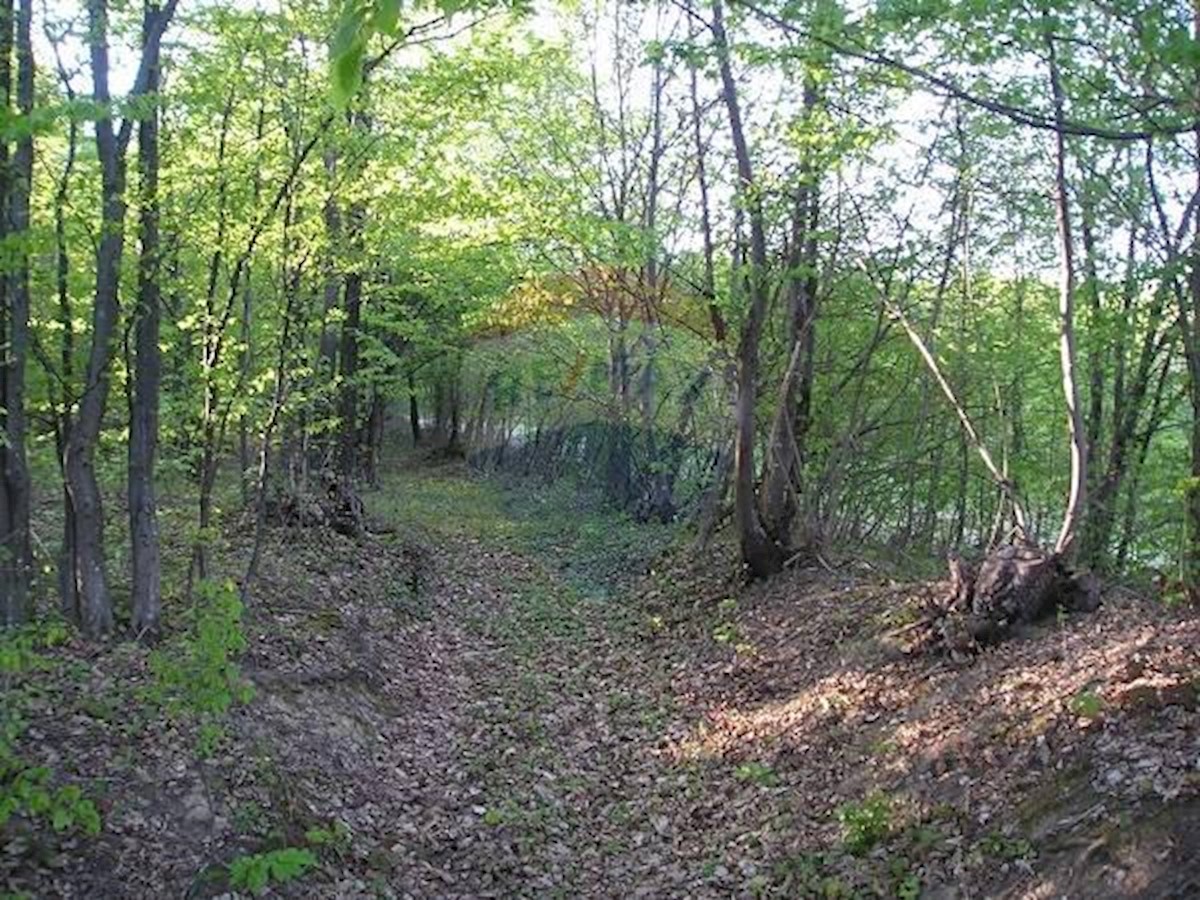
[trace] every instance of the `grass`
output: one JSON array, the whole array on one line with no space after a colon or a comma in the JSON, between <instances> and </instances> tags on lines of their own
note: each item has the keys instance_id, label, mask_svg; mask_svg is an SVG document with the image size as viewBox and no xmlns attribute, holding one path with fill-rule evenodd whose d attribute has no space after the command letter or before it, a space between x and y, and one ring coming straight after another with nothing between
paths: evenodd
<instances>
[{"instance_id":1,"label":"grass","mask_svg":"<svg viewBox=\"0 0 1200 900\"><path fill-rule=\"evenodd\" d=\"M619 584L641 570L677 537L675 526L639 523L626 513L606 506L598 497L565 479L546 485L472 477L463 467L447 467L443 473L418 463L400 464L385 480L383 489L366 498L372 515L429 533L471 539L491 547L511 549L544 562L584 600L606 600L614 597Z\"/></svg>"}]
</instances>

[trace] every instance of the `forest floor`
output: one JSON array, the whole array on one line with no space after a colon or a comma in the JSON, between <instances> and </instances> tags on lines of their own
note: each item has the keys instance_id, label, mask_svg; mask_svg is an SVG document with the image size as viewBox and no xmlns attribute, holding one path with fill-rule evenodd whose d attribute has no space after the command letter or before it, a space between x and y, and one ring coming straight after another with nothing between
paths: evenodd
<instances>
[{"instance_id":1,"label":"forest floor","mask_svg":"<svg viewBox=\"0 0 1200 900\"><path fill-rule=\"evenodd\" d=\"M31 897L232 896L231 870L259 867L268 892L292 897L730 897L1069 897L1200 896L1200 619L1193 613L1111 590L1099 613L1051 621L969 662L900 655L885 637L908 620L929 585L894 582L866 568L799 570L748 588L734 578L723 547L693 558L669 527L636 525L566 488L517 488L471 477L456 463L426 464L391 474L366 500L377 533L357 540L321 531L272 529L245 628L240 677L254 688L221 717L184 715L160 698L164 660L128 642L97 648L62 634L25 649L37 665L4 664L6 691L19 691L25 729L12 738L24 765L42 765L95 800L103 825L97 836L14 817L5 828L0 863L3 890ZM246 529L231 522L225 549L245 549ZM220 644L218 619L193 644Z\"/></svg>"}]
</instances>

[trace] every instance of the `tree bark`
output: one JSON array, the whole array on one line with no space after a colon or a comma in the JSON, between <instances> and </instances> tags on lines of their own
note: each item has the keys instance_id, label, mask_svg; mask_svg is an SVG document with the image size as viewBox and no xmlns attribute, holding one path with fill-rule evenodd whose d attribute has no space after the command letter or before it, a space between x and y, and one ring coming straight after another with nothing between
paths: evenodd
<instances>
[{"instance_id":1,"label":"tree bark","mask_svg":"<svg viewBox=\"0 0 1200 900\"><path fill-rule=\"evenodd\" d=\"M360 271L355 270L346 275L344 287L344 307L345 317L342 325L341 344L339 359L341 381L339 406L340 422L340 437L338 455L338 472L341 477L348 479L353 477L358 467L358 443L359 431L357 422L358 388L356 381L358 362L358 333L360 326L363 277Z\"/></svg>"},{"instance_id":2,"label":"tree bark","mask_svg":"<svg viewBox=\"0 0 1200 900\"><path fill-rule=\"evenodd\" d=\"M411 435L414 447L420 446L422 439L422 432L418 397L414 375L410 372L407 377L409 420Z\"/></svg>"},{"instance_id":3,"label":"tree bark","mask_svg":"<svg viewBox=\"0 0 1200 900\"><path fill-rule=\"evenodd\" d=\"M764 215L745 136L730 59L730 48L724 25L722 0L713 0L712 28L738 171L738 194L747 211L750 227L750 261L746 280L750 298L750 309L743 327L738 347L735 409L734 494L735 516L743 560L753 577L764 577L781 571L784 560L782 547L768 535L759 514L755 486L755 410L758 381L759 346L768 304L767 255Z\"/></svg>"},{"instance_id":4,"label":"tree bark","mask_svg":"<svg viewBox=\"0 0 1200 900\"><path fill-rule=\"evenodd\" d=\"M794 210L786 284L788 296L788 363L782 383L765 462L762 508L764 527L772 539L783 546L790 544L793 521L798 508L802 464L801 447L808 427L813 371L813 335L816 285L816 235L819 187L811 157L802 162ZM804 118L809 121L817 105L816 85L809 78L804 88Z\"/></svg>"},{"instance_id":5,"label":"tree bark","mask_svg":"<svg viewBox=\"0 0 1200 900\"><path fill-rule=\"evenodd\" d=\"M1055 206L1059 246L1060 267L1059 286L1060 338L1059 343L1063 390L1066 407L1071 460L1068 499L1055 549L1056 553L1069 559L1072 555L1085 510L1088 473L1088 443L1076 376L1076 356L1074 323L1075 271L1066 170L1065 123L1065 102L1054 39L1048 33L1047 42L1055 122L1058 127L1054 134L1055 156Z\"/></svg>"},{"instance_id":6,"label":"tree bark","mask_svg":"<svg viewBox=\"0 0 1200 900\"><path fill-rule=\"evenodd\" d=\"M99 112L95 125L96 148L101 170L101 232L95 255L96 272L92 316L92 332L83 388L67 444L65 466L75 526L72 569L83 630L93 636L107 633L113 628L113 612L105 565L103 502L95 471L95 456L110 388L110 368L120 310L119 301L120 273L124 248L126 168L125 154L132 131L132 119L124 119L119 131L114 127L109 79L108 16L107 0L88 0L89 50L95 107ZM175 8L175 0L169 0L145 36L141 63L129 96L145 95L149 60L155 54Z\"/></svg>"},{"instance_id":7,"label":"tree bark","mask_svg":"<svg viewBox=\"0 0 1200 900\"><path fill-rule=\"evenodd\" d=\"M101 168L101 233L95 256L96 277L93 303L91 345L87 361L84 388L68 442L66 458L67 479L75 523L73 568L81 623L87 634L94 636L109 632L113 626L113 611L105 567L104 518L94 459L109 391L109 371L119 310L120 267L124 244L126 170L123 151L113 126L108 79L107 0L89 0L90 52L94 99L99 115L95 123L95 137Z\"/></svg>"},{"instance_id":8,"label":"tree bark","mask_svg":"<svg viewBox=\"0 0 1200 900\"><path fill-rule=\"evenodd\" d=\"M162 361L159 342L161 304L158 176L159 164L159 135L157 98L153 108L138 123L140 190L140 254L138 272L139 302L134 325L135 355L132 376L129 447L128 497L132 556L132 589L131 596L132 630L139 639L156 640L161 626L161 563L155 482ZM160 82L158 52L154 47L146 93L157 94ZM161 14L156 2L147 2L144 13L146 34L152 32L155 17Z\"/></svg>"},{"instance_id":9,"label":"tree bark","mask_svg":"<svg viewBox=\"0 0 1200 900\"><path fill-rule=\"evenodd\" d=\"M33 170L33 137L30 129L19 139L5 186L6 235L15 236L19 244L17 269L6 277L6 343L3 370L3 482L0 506L2 513L4 572L0 584L0 617L6 625L25 621L31 614L30 590L33 566L30 525L30 479L26 459L25 371L29 338L30 292L29 254L27 239L30 223L30 194ZM34 64L31 38L32 0L20 0L16 17L17 112L26 119L32 114L34 98ZM3 30L9 33L12 11L10 1L4 16Z\"/></svg>"}]
</instances>

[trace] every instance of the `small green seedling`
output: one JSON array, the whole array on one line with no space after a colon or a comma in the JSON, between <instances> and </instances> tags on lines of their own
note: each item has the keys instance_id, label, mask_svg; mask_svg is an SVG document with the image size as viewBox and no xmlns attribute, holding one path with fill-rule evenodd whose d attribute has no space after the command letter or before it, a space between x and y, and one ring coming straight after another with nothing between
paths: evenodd
<instances>
[{"instance_id":1,"label":"small green seedling","mask_svg":"<svg viewBox=\"0 0 1200 900\"><path fill-rule=\"evenodd\" d=\"M305 848L287 847L280 849L236 858L229 864L229 878L231 887L247 889L256 896L261 894L272 884L281 884L298 879L317 864L316 856Z\"/></svg>"},{"instance_id":2,"label":"small green seedling","mask_svg":"<svg viewBox=\"0 0 1200 900\"><path fill-rule=\"evenodd\" d=\"M875 790L860 803L848 803L838 809L837 816L842 829L843 843L846 849L852 854L858 856L864 855L891 834L893 809L891 801L881 792Z\"/></svg>"}]
</instances>

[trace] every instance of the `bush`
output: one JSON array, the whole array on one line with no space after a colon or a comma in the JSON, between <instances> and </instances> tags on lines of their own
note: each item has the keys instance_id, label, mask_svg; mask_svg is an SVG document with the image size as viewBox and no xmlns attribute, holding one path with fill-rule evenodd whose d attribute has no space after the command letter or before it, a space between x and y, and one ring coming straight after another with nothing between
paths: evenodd
<instances>
[{"instance_id":1,"label":"bush","mask_svg":"<svg viewBox=\"0 0 1200 900\"><path fill-rule=\"evenodd\" d=\"M200 721L199 750L205 756L213 751L223 733L218 721L236 703L247 703L253 695L252 688L242 680L236 657L246 646L242 625L243 606L232 583L201 582L197 587L199 601L193 612L195 619L193 628L169 647L154 652L149 659L154 681L147 698L174 717L196 716Z\"/></svg>"}]
</instances>

